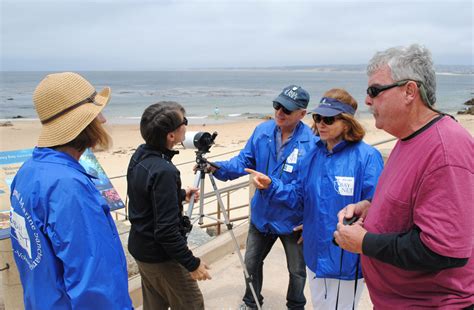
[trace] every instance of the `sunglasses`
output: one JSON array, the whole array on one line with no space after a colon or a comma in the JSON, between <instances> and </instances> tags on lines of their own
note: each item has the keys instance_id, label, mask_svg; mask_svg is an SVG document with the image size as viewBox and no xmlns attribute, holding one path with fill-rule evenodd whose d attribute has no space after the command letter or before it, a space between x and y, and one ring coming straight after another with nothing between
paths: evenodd
<instances>
[{"instance_id":1,"label":"sunglasses","mask_svg":"<svg viewBox=\"0 0 474 310\"><path fill-rule=\"evenodd\" d=\"M177 129L183 125L187 126L188 125L188 121L186 117L183 117L183 121L172 130L173 131L177 130Z\"/></svg>"},{"instance_id":2,"label":"sunglasses","mask_svg":"<svg viewBox=\"0 0 474 310\"><path fill-rule=\"evenodd\" d=\"M277 111L281 108L284 114L289 115L293 112L289 110L279 103L277 102L273 102L273 108Z\"/></svg>"},{"instance_id":3,"label":"sunglasses","mask_svg":"<svg viewBox=\"0 0 474 310\"><path fill-rule=\"evenodd\" d=\"M339 119L338 117L334 116L328 117L324 117L318 114L313 114L313 116L312 116L315 123L319 124L322 120L326 125L332 125L335 121Z\"/></svg>"},{"instance_id":4,"label":"sunglasses","mask_svg":"<svg viewBox=\"0 0 474 310\"><path fill-rule=\"evenodd\" d=\"M374 98L376 97L382 92L389 89L402 86L406 84L412 80L400 80L402 81L398 81L392 84L384 85L373 85L367 88L367 94L370 98Z\"/></svg>"}]
</instances>

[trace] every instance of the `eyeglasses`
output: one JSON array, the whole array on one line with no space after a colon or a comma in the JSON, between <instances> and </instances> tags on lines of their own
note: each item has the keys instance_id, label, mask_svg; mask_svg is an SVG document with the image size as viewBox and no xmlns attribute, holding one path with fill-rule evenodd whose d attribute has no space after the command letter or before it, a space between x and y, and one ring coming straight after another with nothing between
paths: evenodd
<instances>
[{"instance_id":1,"label":"eyeglasses","mask_svg":"<svg viewBox=\"0 0 474 310\"><path fill-rule=\"evenodd\" d=\"M188 125L188 121L186 117L183 117L183 121L172 130L173 131L177 130L177 129L183 125L187 126Z\"/></svg>"},{"instance_id":2,"label":"eyeglasses","mask_svg":"<svg viewBox=\"0 0 474 310\"><path fill-rule=\"evenodd\" d=\"M367 94L370 98L374 98L376 97L382 92L389 89L402 86L406 84L412 80L401 80L392 84L384 85L373 85L367 88Z\"/></svg>"},{"instance_id":3,"label":"eyeglasses","mask_svg":"<svg viewBox=\"0 0 474 310\"><path fill-rule=\"evenodd\" d=\"M322 120L326 125L332 125L335 121L339 119L338 117L334 116L328 117L324 117L318 114L313 114L313 116L312 116L315 123L319 124Z\"/></svg>"},{"instance_id":4,"label":"eyeglasses","mask_svg":"<svg viewBox=\"0 0 474 310\"><path fill-rule=\"evenodd\" d=\"M284 114L289 115L293 112L289 110L279 103L277 102L273 102L273 108L277 111L281 108Z\"/></svg>"}]
</instances>

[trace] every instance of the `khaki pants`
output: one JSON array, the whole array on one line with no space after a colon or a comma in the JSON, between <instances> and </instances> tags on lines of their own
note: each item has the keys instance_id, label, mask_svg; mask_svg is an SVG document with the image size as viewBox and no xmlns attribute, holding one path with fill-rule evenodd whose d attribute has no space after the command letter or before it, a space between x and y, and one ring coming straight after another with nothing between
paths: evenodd
<instances>
[{"instance_id":1,"label":"khaki pants","mask_svg":"<svg viewBox=\"0 0 474 310\"><path fill-rule=\"evenodd\" d=\"M356 294L354 297L354 292L355 280L342 280L327 278L316 278L316 274L307 267L307 272L312 299L313 310L336 309L336 300L338 299L338 305L337 309L348 310L352 310L353 302L356 310L358 308L358 304L365 286L365 280L362 278L358 279ZM339 285L339 297L337 299L338 289Z\"/></svg>"},{"instance_id":2,"label":"khaki pants","mask_svg":"<svg viewBox=\"0 0 474 310\"><path fill-rule=\"evenodd\" d=\"M143 300L143 310L158 310L171 308L172 310L187 309L204 309L204 304L203 297L196 280L192 279L189 272L184 267L174 260L162 263L147 263L136 260L141 277Z\"/></svg>"}]
</instances>

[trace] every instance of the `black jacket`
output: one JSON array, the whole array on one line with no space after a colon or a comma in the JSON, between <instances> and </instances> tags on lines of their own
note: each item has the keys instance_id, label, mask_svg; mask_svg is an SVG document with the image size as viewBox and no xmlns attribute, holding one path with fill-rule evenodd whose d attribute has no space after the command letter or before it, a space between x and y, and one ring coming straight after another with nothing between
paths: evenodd
<instances>
[{"instance_id":1,"label":"black jacket","mask_svg":"<svg viewBox=\"0 0 474 310\"><path fill-rule=\"evenodd\" d=\"M178 152L168 150L161 152L144 143L135 152L130 161L127 173L127 187L129 199L129 218L132 225L130 232L128 246L129 251L134 258L142 262L155 263L173 260L177 261L190 271L196 270L200 263L199 258L194 257L187 245L186 236L186 230L183 225L182 202L185 198L185 191L181 189L180 171L172 164L171 159Z\"/></svg>"}]
</instances>

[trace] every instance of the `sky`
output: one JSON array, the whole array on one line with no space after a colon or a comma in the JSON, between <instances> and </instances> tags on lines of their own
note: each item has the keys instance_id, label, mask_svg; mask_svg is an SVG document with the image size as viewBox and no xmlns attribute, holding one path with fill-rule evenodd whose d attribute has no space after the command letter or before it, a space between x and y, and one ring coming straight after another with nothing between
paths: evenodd
<instances>
[{"instance_id":1,"label":"sky","mask_svg":"<svg viewBox=\"0 0 474 310\"><path fill-rule=\"evenodd\" d=\"M170 1L88 0L37 0L33 1L13 0L0 0L1 22L1 71L94 70L158 70L326 65L337 64L366 64L375 52L394 46L418 43L426 46L431 50L435 64L458 65L473 65L473 1L446 0L354 1L327 0L323 1L217 0L212 1L192 0Z\"/></svg>"}]
</instances>

